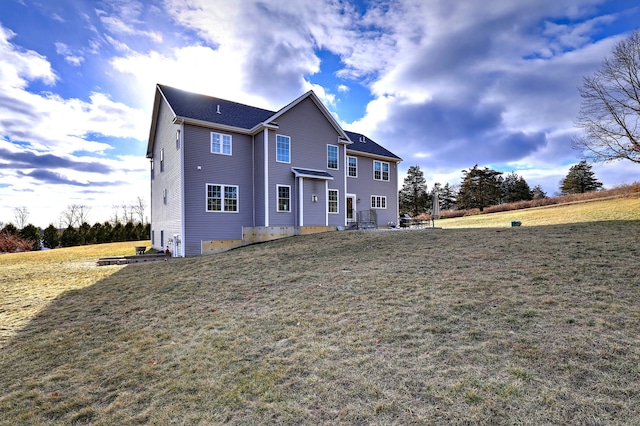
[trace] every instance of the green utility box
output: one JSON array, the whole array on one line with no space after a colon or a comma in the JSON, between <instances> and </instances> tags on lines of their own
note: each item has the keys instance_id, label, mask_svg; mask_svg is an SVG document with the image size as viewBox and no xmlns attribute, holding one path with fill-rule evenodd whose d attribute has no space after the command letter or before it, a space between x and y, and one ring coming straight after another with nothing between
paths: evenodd
<instances>
[{"instance_id":1,"label":"green utility box","mask_svg":"<svg viewBox=\"0 0 640 426\"><path fill-rule=\"evenodd\" d=\"M511 220L511 226L513 227L517 227L521 226L521 221L517 220L513 220L512 222Z\"/></svg>"}]
</instances>

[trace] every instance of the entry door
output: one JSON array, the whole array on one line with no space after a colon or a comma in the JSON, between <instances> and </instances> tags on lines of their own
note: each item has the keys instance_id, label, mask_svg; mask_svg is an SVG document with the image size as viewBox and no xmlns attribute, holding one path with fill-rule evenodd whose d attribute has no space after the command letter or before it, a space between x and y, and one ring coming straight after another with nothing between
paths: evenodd
<instances>
[{"instance_id":1,"label":"entry door","mask_svg":"<svg viewBox=\"0 0 640 426\"><path fill-rule=\"evenodd\" d=\"M354 220L355 212L355 196L353 195L348 195L346 201L346 213L347 221L352 221Z\"/></svg>"}]
</instances>

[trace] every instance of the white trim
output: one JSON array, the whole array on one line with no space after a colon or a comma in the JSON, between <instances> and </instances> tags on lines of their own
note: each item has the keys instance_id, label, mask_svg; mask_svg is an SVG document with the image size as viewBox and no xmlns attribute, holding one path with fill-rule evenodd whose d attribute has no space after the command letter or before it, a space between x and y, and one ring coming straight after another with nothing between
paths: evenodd
<instances>
[{"instance_id":1,"label":"white trim","mask_svg":"<svg viewBox=\"0 0 640 426\"><path fill-rule=\"evenodd\" d=\"M240 213L240 202L239 185L224 184L214 183L205 183L205 213ZM221 210L208 210L208 192L209 186L220 186L221 204ZM225 210L225 188L232 187L236 188L236 211L229 211Z\"/></svg>"},{"instance_id":2,"label":"white trim","mask_svg":"<svg viewBox=\"0 0 640 426\"><path fill-rule=\"evenodd\" d=\"M276 162L280 163L289 164L291 163L292 152L291 151L292 145L291 141L291 137L286 135L276 133L275 157ZM278 160L278 138L279 136L285 138L287 138L289 142L288 145L288 161L284 161Z\"/></svg>"},{"instance_id":3,"label":"white trim","mask_svg":"<svg viewBox=\"0 0 640 426\"><path fill-rule=\"evenodd\" d=\"M291 185L288 185L276 184L276 211L280 213L290 213L291 211ZM288 203L287 202L288 209L286 210L280 210L280 195L279 190L281 187L286 188L288 188L289 192L288 193L288 199L287 197Z\"/></svg>"},{"instance_id":4,"label":"white trim","mask_svg":"<svg viewBox=\"0 0 640 426\"><path fill-rule=\"evenodd\" d=\"M339 163L340 155L339 157L340 149L338 145L331 144L327 144L327 152L326 150L327 156L327 160L326 164L328 170L339 170ZM337 164L336 167L329 167L329 147L335 147L337 150L336 156L336 160Z\"/></svg>"},{"instance_id":5,"label":"white trim","mask_svg":"<svg viewBox=\"0 0 640 426\"><path fill-rule=\"evenodd\" d=\"M371 209L387 209L387 196L377 195L371 195L370 198ZM374 204L373 200L374 196L376 199Z\"/></svg>"},{"instance_id":6,"label":"white trim","mask_svg":"<svg viewBox=\"0 0 640 426\"><path fill-rule=\"evenodd\" d=\"M346 176L350 178L357 178L358 176L358 157L356 156L347 155L346 158ZM355 176L352 176L349 174L351 166L350 167L349 161L351 158L355 159L356 163L355 168L356 172Z\"/></svg>"},{"instance_id":7,"label":"white trim","mask_svg":"<svg viewBox=\"0 0 640 426\"><path fill-rule=\"evenodd\" d=\"M232 135L223 133L216 132L210 131L210 153L219 155L223 155L232 156L233 148L233 139ZM217 134L220 138L220 152L215 152L213 149L213 136ZM228 135L230 144L229 145L230 152L225 154L224 149L224 137Z\"/></svg>"},{"instance_id":8,"label":"white trim","mask_svg":"<svg viewBox=\"0 0 640 426\"><path fill-rule=\"evenodd\" d=\"M185 163L184 158L185 154L184 145L184 125L181 124L179 129L180 133L180 145L181 171L180 188L181 197L180 214L181 218L180 223L181 240L182 244L180 244L180 253L174 253L174 255L178 255L181 257L185 257L185 231L186 227L185 223L186 219L185 194L185 169L184 165Z\"/></svg>"},{"instance_id":9,"label":"white trim","mask_svg":"<svg viewBox=\"0 0 640 426\"><path fill-rule=\"evenodd\" d=\"M267 227L269 226L269 169L268 146L268 129L265 128L263 136L264 176L264 226Z\"/></svg>"},{"instance_id":10,"label":"white trim","mask_svg":"<svg viewBox=\"0 0 640 426\"><path fill-rule=\"evenodd\" d=\"M299 176L298 180L299 190L298 188L299 200L299 207L298 205L299 213L299 226L303 226L304 224L304 178Z\"/></svg>"},{"instance_id":11,"label":"white trim","mask_svg":"<svg viewBox=\"0 0 640 426\"><path fill-rule=\"evenodd\" d=\"M378 160L373 160L373 180L383 182L390 182L391 171L390 168L390 164L391 163ZM380 172L380 180L375 177L376 172L375 165L376 162L380 163L381 167ZM387 179L383 178L384 174L383 169L383 164L387 164Z\"/></svg>"},{"instance_id":12,"label":"white trim","mask_svg":"<svg viewBox=\"0 0 640 426\"><path fill-rule=\"evenodd\" d=\"M326 195L327 199L327 204L326 206L327 210L327 214L340 214L339 203L339 189L333 189L335 188L329 189L327 187L327 191ZM336 202L336 210L335 212L331 212L329 208L330 198L329 193L331 192L334 191L337 193ZM328 187L328 183L327 181L327 185Z\"/></svg>"},{"instance_id":13,"label":"white trim","mask_svg":"<svg viewBox=\"0 0 640 426\"><path fill-rule=\"evenodd\" d=\"M346 201L350 198L353 200L352 205L353 208L351 209L355 216L351 218L351 221L355 221L357 220L356 215L357 207L356 209L357 200L357 196L356 194L346 193L345 196L345 226L349 223L349 219L347 216L349 211L347 207L348 207L348 202Z\"/></svg>"}]
</instances>

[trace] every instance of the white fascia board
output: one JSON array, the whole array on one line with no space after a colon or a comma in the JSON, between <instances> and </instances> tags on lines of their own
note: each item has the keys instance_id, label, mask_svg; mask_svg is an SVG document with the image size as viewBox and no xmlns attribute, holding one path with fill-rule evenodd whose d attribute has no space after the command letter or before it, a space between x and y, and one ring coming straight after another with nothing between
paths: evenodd
<instances>
[{"instance_id":1,"label":"white fascia board","mask_svg":"<svg viewBox=\"0 0 640 426\"><path fill-rule=\"evenodd\" d=\"M348 148L347 149L347 155L352 156L357 156L366 157L374 159L377 159L389 162L399 163L403 161L401 158L390 157L362 152L363 151L352 150Z\"/></svg>"}]
</instances>

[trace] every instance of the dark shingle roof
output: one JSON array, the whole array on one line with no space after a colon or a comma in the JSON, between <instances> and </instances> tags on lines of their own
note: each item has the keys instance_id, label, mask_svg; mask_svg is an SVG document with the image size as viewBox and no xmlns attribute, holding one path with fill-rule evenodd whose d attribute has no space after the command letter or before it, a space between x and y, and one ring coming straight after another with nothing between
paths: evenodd
<instances>
[{"instance_id":1,"label":"dark shingle roof","mask_svg":"<svg viewBox=\"0 0 640 426\"><path fill-rule=\"evenodd\" d=\"M222 99L185 91L168 86L162 85L158 86L176 115L182 117L205 121L218 124L246 129L250 129L272 116L275 112L234 102ZM216 113L219 105L220 114Z\"/></svg>"},{"instance_id":2,"label":"dark shingle roof","mask_svg":"<svg viewBox=\"0 0 640 426\"><path fill-rule=\"evenodd\" d=\"M244 129L251 129L273 116L276 112L218 98L190 92L164 85L157 84L160 90L177 116L197 120ZM347 149L364 153L401 160L401 158L362 134L344 131L353 143L348 145ZM219 105L220 114L217 113Z\"/></svg>"},{"instance_id":3,"label":"dark shingle roof","mask_svg":"<svg viewBox=\"0 0 640 426\"><path fill-rule=\"evenodd\" d=\"M333 176L327 172L325 171L311 170L299 168L292 168L292 171L297 175L301 175L317 177L322 178L333 178Z\"/></svg>"},{"instance_id":4,"label":"dark shingle roof","mask_svg":"<svg viewBox=\"0 0 640 426\"><path fill-rule=\"evenodd\" d=\"M364 153L392 158L400 160L401 158L391 152L364 135L355 132L345 131L345 132L353 143L347 146L347 149Z\"/></svg>"}]
</instances>

